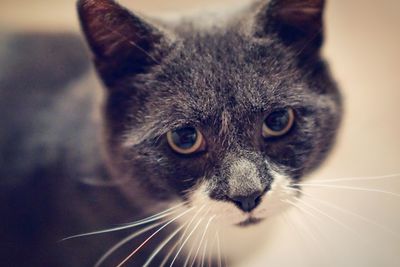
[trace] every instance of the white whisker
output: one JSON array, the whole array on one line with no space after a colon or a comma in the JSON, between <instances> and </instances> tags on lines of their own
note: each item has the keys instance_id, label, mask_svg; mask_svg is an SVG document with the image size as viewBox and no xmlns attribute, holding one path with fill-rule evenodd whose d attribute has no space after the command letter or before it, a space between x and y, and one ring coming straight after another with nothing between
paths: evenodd
<instances>
[{"instance_id":1,"label":"white whisker","mask_svg":"<svg viewBox=\"0 0 400 267\"><path fill-rule=\"evenodd\" d=\"M165 256L163 260L160 264L160 267L164 267L168 261L170 257L175 250L182 241L188 229L194 220L200 212L205 206L204 204L201 208L199 208L192 218L189 223L185 223L185 225L187 225L185 230L184 232L179 239L175 243L171 248L167 254Z\"/></svg>"},{"instance_id":2,"label":"white whisker","mask_svg":"<svg viewBox=\"0 0 400 267\"><path fill-rule=\"evenodd\" d=\"M143 267L147 267L158 253L176 236L186 225L187 224L184 224L177 229L170 235L168 236L166 240L161 243L150 256L144 264Z\"/></svg>"},{"instance_id":3,"label":"white whisker","mask_svg":"<svg viewBox=\"0 0 400 267\"><path fill-rule=\"evenodd\" d=\"M168 214L172 214L172 211L177 210L179 208L185 205L188 201L186 201L167 209L163 211L145 218L131 223L123 224L121 225L131 225L131 224L143 222L149 219L152 219L168 213ZM176 212L178 211L174 211Z\"/></svg>"},{"instance_id":4,"label":"white whisker","mask_svg":"<svg viewBox=\"0 0 400 267\"><path fill-rule=\"evenodd\" d=\"M124 230L127 229L143 225L152 222L159 220L168 216L175 213L177 211L173 211L185 204L183 203L176 206L159 213L143 219L130 223L126 224L116 227L108 229L90 232L82 234L74 235L63 239L60 241L64 241L77 238L107 233Z\"/></svg>"},{"instance_id":5,"label":"white whisker","mask_svg":"<svg viewBox=\"0 0 400 267\"><path fill-rule=\"evenodd\" d=\"M138 231L134 233L123 239L117 243L104 253L95 264L94 266L97 267L101 266L102 263L113 253L125 244L132 240L136 237L166 222L164 221L162 222L156 223Z\"/></svg>"},{"instance_id":6,"label":"white whisker","mask_svg":"<svg viewBox=\"0 0 400 267\"><path fill-rule=\"evenodd\" d=\"M321 230L320 226L324 224L322 223L321 222L321 218L317 217L316 215L305 209L304 210L301 206L297 207L300 209L301 207L302 215L308 214L306 215L310 215L313 219L307 218L305 215L304 218L311 224L312 224L312 229L313 229L318 232L319 236L323 238L324 240L323 244L325 244L325 245L331 242L330 238L327 236L325 232ZM325 251L325 254L328 256L325 258L331 258L331 255ZM316 222L314 219L313 221L314 217L315 219L319 220ZM306 219L311 219L309 220Z\"/></svg>"},{"instance_id":7,"label":"white whisker","mask_svg":"<svg viewBox=\"0 0 400 267\"><path fill-rule=\"evenodd\" d=\"M200 237L199 235L201 235L201 232L200 232L193 241L189 253L187 253L187 256L185 261L183 265L183 267L187 267L192 256L193 251L195 247L195 240L197 241Z\"/></svg>"},{"instance_id":8,"label":"white whisker","mask_svg":"<svg viewBox=\"0 0 400 267\"><path fill-rule=\"evenodd\" d=\"M358 177L347 177L332 179L318 179L318 184L329 183L337 182L352 181L365 181L378 180L382 180L392 178L398 178L400 177L400 173L394 173L396 174L391 174L378 176L374 176Z\"/></svg>"},{"instance_id":9,"label":"white whisker","mask_svg":"<svg viewBox=\"0 0 400 267\"><path fill-rule=\"evenodd\" d=\"M308 183L300 183L298 184L293 184L294 186L311 187L319 188L334 189L341 189L358 191L371 192L376 193L385 194L397 197L400 197L400 194L394 192L368 188L360 187L347 186L337 185L318 184Z\"/></svg>"},{"instance_id":10,"label":"white whisker","mask_svg":"<svg viewBox=\"0 0 400 267\"><path fill-rule=\"evenodd\" d=\"M171 248L167 254L165 256L163 260L160 264L160 267L164 267L166 264L168 260L174 251L178 246L180 241L178 240Z\"/></svg>"},{"instance_id":11,"label":"white whisker","mask_svg":"<svg viewBox=\"0 0 400 267\"><path fill-rule=\"evenodd\" d=\"M300 210L310 216L319 221L322 219L316 216L316 215L305 209L299 205L296 205L295 203L288 200L284 200L282 201L290 204L296 208Z\"/></svg>"},{"instance_id":12,"label":"white whisker","mask_svg":"<svg viewBox=\"0 0 400 267\"><path fill-rule=\"evenodd\" d=\"M202 236L195 254L193 260L191 264L191 267L193 267L193 266L195 262L201 247L205 237L210 224L212 221L216 216L215 214L214 216L209 219L203 232Z\"/></svg>"},{"instance_id":13,"label":"white whisker","mask_svg":"<svg viewBox=\"0 0 400 267\"><path fill-rule=\"evenodd\" d=\"M298 219L297 222L304 231L306 234L306 235L310 237L314 245L315 246L311 249L315 250L315 248L320 251L323 256L324 254L325 261L326 261L324 265L326 265L326 263L331 262L326 260L327 259L329 254L326 251L323 247L324 244L320 242L314 232L310 229L309 225L305 222L305 218L304 209L298 209L298 215L299 213L302 217L302 221L299 217L299 221Z\"/></svg>"},{"instance_id":14,"label":"white whisker","mask_svg":"<svg viewBox=\"0 0 400 267\"><path fill-rule=\"evenodd\" d=\"M298 199L299 202L313 210L323 215L328 218L334 222L347 230L356 236L363 239L365 242L374 246L369 240L367 240L364 238L358 233L348 226L342 222L333 217L310 204L304 201L305 200Z\"/></svg>"},{"instance_id":15,"label":"white whisker","mask_svg":"<svg viewBox=\"0 0 400 267\"><path fill-rule=\"evenodd\" d=\"M296 248L299 241L302 243L303 243L303 236L300 235L290 217L287 211L284 211L281 217L286 225L289 227L291 232L294 232L294 234L296 237ZM294 253L296 256L298 262L304 262L304 254L299 251L300 250L295 250ZM286 202L285 200L284 202ZM305 265L304 263L303 265Z\"/></svg>"},{"instance_id":16,"label":"white whisker","mask_svg":"<svg viewBox=\"0 0 400 267\"><path fill-rule=\"evenodd\" d=\"M150 240L162 230L170 224L186 214L196 207L193 207L183 212L169 221L163 225L156 231L151 235L143 242L130 254L117 265L117 267L121 267L124 264L133 256Z\"/></svg>"},{"instance_id":17,"label":"white whisker","mask_svg":"<svg viewBox=\"0 0 400 267\"><path fill-rule=\"evenodd\" d=\"M397 232L391 229L384 226L385 225L380 224L375 221L365 217L361 215L351 211L338 206L332 203L326 202L328 201L321 200L311 196L311 195L303 193L304 195L305 196L313 200L326 206L330 207L343 213L351 215L365 222L375 226L388 233L392 234L396 236L396 238L400 238L400 234Z\"/></svg>"},{"instance_id":18,"label":"white whisker","mask_svg":"<svg viewBox=\"0 0 400 267\"><path fill-rule=\"evenodd\" d=\"M223 266L228 266L228 261L227 256L224 252L222 255L223 255L223 262L224 262ZM222 243L221 241L221 247L222 249L224 245L223 241ZM223 249L221 250L224 251Z\"/></svg>"},{"instance_id":19,"label":"white whisker","mask_svg":"<svg viewBox=\"0 0 400 267\"><path fill-rule=\"evenodd\" d=\"M206 239L205 245L204 245L202 257L201 262L201 267L205 266L204 265L206 252L208 243L208 239Z\"/></svg>"},{"instance_id":20,"label":"white whisker","mask_svg":"<svg viewBox=\"0 0 400 267\"><path fill-rule=\"evenodd\" d=\"M222 262L220 243L219 232L217 231L216 235L217 241L218 257L218 267L222 267Z\"/></svg>"},{"instance_id":21,"label":"white whisker","mask_svg":"<svg viewBox=\"0 0 400 267\"><path fill-rule=\"evenodd\" d=\"M194 221L203 209L204 209L205 205L204 205L200 207L193 216L192 218L187 225L187 226L184 231L178 242L181 242L188 231L190 227Z\"/></svg>"},{"instance_id":22,"label":"white whisker","mask_svg":"<svg viewBox=\"0 0 400 267\"><path fill-rule=\"evenodd\" d=\"M187 242L194 232L196 230L203 219L202 217L196 224L189 234L188 234L186 238L178 250L170 265L170 267L172 267L179 255L184 246Z\"/></svg>"},{"instance_id":23,"label":"white whisker","mask_svg":"<svg viewBox=\"0 0 400 267\"><path fill-rule=\"evenodd\" d=\"M297 200L304 205L320 214L321 214L333 221L339 225L340 225L346 229L357 235L352 229L345 224L333 217L317 208L316 208L310 204L300 199ZM287 200L288 203L294 205L294 206L299 208L300 209L299 205L289 200Z\"/></svg>"},{"instance_id":24,"label":"white whisker","mask_svg":"<svg viewBox=\"0 0 400 267\"><path fill-rule=\"evenodd\" d=\"M212 267L212 264L211 253L208 253L208 267ZM213 242L212 249L211 248L210 252L214 249L215 243L215 238Z\"/></svg>"},{"instance_id":25,"label":"white whisker","mask_svg":"<svg viewBox=\"0 0 400 267\"><path fill-rule=\"evenodd\" d=\"M298 199L299 202L311 209L323 215L334 222L353 234L364 241L364 243L369 245L375 249L377 249L377 248L376 244L365 238L365 236L360 234L345 224L333 217L319 209L315 207L309 203L305 202L304 200Z\"/></svg>"}]
</instances>

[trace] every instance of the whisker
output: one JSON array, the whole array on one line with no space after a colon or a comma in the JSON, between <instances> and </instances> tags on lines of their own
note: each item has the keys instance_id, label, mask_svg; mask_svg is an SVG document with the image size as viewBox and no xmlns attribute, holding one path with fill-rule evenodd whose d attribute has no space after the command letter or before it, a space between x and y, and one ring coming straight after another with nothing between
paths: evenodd
<instances>
[{"instance_id":1,"label":"whisker","mask_svg":"<svg viewBox=\"0 0 400 267\"><path fill-rule=\"evenodd\" d=\"M208 267L212 267L212 262L211 255L213 254L209 253L208 254ZM215 235L212 245L210 248L212 248L208 251L213 251L215 245L216 239L216 235Z\"/></svg>"},{"instance_id":2,"label":"whisker","mask_svg":"<svg viewBox=\"0 0 400 267\"><path fill-rule=\"evenodd\" d=\"M161 219L171 214L166 214L164 215L159 216L161 217L156 217L149 220L141 221L139 221L139 222L126 225L108 229L92 232L81 234L76 235L62 239L61 241L64 241L77 238L95 235L100 234L108 233L112 232L119 231L131 228L145 224Z\"/></svg>"},{"instance_id":3,"label":"whisker","mask_svg":"<svg viewBox=\"0 0 400 267\"><path fill-rule=\"evenodd\" d=\"M377 249L377 248L376 244L372 242L373 241L367 239L362 235L355 231L351 228L345 224L326 213L315 207L309 203L305 202L304 200L298 199L297 199L299 202L313 210L323 215L342 227L356 236L362 240L363 240L364 243L369 245L375 249Z\"/></svg>"},{"instance_id":4,"label":"whisker","mask_svg":"<svg viewBox=\"0 0 400 267\"><path fill-rule=\"evenodd\" d=\"M282 214L281 218L282 218L284 223L287 225L291 232L294 232L294 234L296 237L296 247L298 246L299 242L303 243L303 236L300 235L290 217L287 211L284 211ZM297 261L303 263L304 266L304 254L299 251L300 250L295 250L294 254L296 254L295 258L297 258Z\"/></svg>"},{"instance_id":5,"label":"whisker","mask_svg":"<svg viewBox=\"0 0 400 267\"><path fill-rule=\"evenodd\" d=\"M192 218L187 225L187 226L184 231L180 238L181 239L177 242L179 242L183 241L184 236L186 235L189 230L190 227L194 221L200 213L205 207L205 205L204 205L200 207L193 216Z\"/></svg>"},{"instance_id":6,"label":"whisker","mask_svg":"<svg viewBox=\"0 0 400 267\"><path fill-rule=\"evenodd\" d=\"M322 243L325 245L332 242L331 241L331 240L324 231L320 228L322 224L321 222L321 218L318 217L314 214L305 209L302 209L302 214L309 224L312 224L311 227L313 229L318 233L319 237L322 237L323 241ZM330 253L327 253L327 251L328 250L324 249L324 253L326 256L326 258L330 258L334 259ZM309 218L309 217L304 216L305 214L310 215L318 220L318 222ZM333 261L328 261L331 262Z\"/></svg>"},{"instance_id":7,"label":"whisker","mask_svg":"<svg viewBox=\"0 0 400 267\"><path fill-rule=\"evenodd\" d=\"M299 213L295 213L296 216L292 216L293 224L294 225L296 230L301 237L303 241L301 244L303 251L302 253L304 254L306 259L312 258L315 251L315 245L314 240L309 240L312 239L312 238L309 233L304 226L300 217L299 218Z\"/></svg>"},{"instance_id":8,"label":"whisker","mask_svg":"<svg viewBox=\"0 0 400 267\"><path fill-rule=\"evenodd\" d=\"M167 209L163 211L145 218L131 223L123 224L121 225L131 225L135 223L139 223L147 221L148 219L152 219L157 217L161 215L168 214L166 213L171 214L174 212L171 212L183 206L189 202L187 201L185 201L177 205Z\"/></svg>"},{"instance_id":9,"label":"whisker","mask_svg":"<svg viewBox=\"0 0 400 267\"><path fill-rule=\"evenodd\" d=\"M319 241L317 237L310 227L305 221L305 217L304 210L302 210L298 209L298 213L301 217L302 215L302 220L298 217L299 218L297 221L297 222L304 231L305 232L307 237L309 236L311 238L312 242L314 245L315 246L310 248L314 251L315 249L315 247L320 251L323 256L324 254L325 262L324 266L327 262L330 262L326 260L328 258L328 254L327 254L325 249L323 249L323 244Z\"/></svg>"},{"instance_id":10,"label":"whisker","mask_svg":"<svg viewBox=\"0 0 400 267\"><path fill-rule=\"evenodd\" d=\"M218 257L218 267L222 267L222 259L221 255L220 242L219 232L217 230L216 237L217 241Z\"/></svg>"},{"instance_id":11,"label":"whisker","mask_svg":"<svg viewBox=\"0 0 400 267\"><path fill-rule=\"evenodd\" d=\"M180 242L182 242L183 239L188 229L188 228L194 220L197 215L205 206L204 204L195 214L187 225L187 226L184 232L181 236L178 241L176 241L174 245L169 251L164 258L160 265L160 267L164 267L168 261L170 257L174 251L178 246Z\"/></svg>"},{"instance_id":12,"label":"whisker","mask_svg":"<svg viewBox=\"0 0 400 267\"><path fill-rule=\"evenodd\" d=\"M194 178L186 178L188 179L183 179L182 182L190 182L194 180Z\"/></svg>"},{"instance_id":13,"label":"whisker","mask_svg":"<svg viewBox=\"0 0 400 267\"><path fill-rule=\"evenodd\" d=\"M77 181L80 183L86 186L97 187L101 188L101 187L105 188L106 187L114 187L123 185L130 181L130 178L126 177L125 177L122 179L118 179L109 181L99 180L95 179L98 177L86 177L81 180Z\"/></svg>"},{"instance_id":14,"label":"whisker","mask_svg":"<svg viewBox=\"0 0 400 267\"><path fill-rule=\"evenodd\" d=\"M138 231L134 233L123 239L117 243L104 253L95 264L94 266L97 267L101 266L102 262L103 264L105 260L117 250L125 244L132 240L138 236L166 222L164 221L162 222L156 223Z\"/></svg>"},{"instance_id":15,"label":"whisker","mask_svg":"<svg viewBox=\"0 0 400 267\"><path fill-rule=\"evenodd\" d=\"M187 224L184 224L177 229L170 235L169 235L165 241L160 244L150 256L144 264L143 267L147 267L158 253L176 236L186 225Z\"/></svg>"},{"instance_id":16,"label":"whisker","mask_svg":"<svg viewBox=\"0 0 400 267\"><path fill-rule=\"evenodd\" d=\"M328 218L334 222L347 230L356 236L362 239L363 239L364 242L371 245L375 247L375 244L371 243L371 241L366 239L358 233L348 226L335 218L317 208L301 199L297 199L299 202L313 210L323 215Z\"/></svg>"},{"instance_id":17,"label":"whisker","mask_svg":"<svg viewBox=\"0 0 400 267\"><path fill-rule=\"evenodd\" d=\"M205 262L205 257L208 243L208 239L206 239L205 245L204 245L202 257L201 262L201 267L203 267Z\"/></svg>"},{"instance_id":18,"label":"whisker","mask_svg":"<svg viewBox=\"0 0 400 267\"><path fill-rule=\"evenodd\" d=\"M296 208L300 210L310 216L319 221L321 221L321 218L317 217L316 215L305 209L299 205L295 205L295 203L291 202L288 201L290 200L282 200L282 201L290 204ZM296 189L291 189L290 187L290 190L300 191L302 190Z\"/></svg>"},{"instance_id":19,"label":"whisker","mask_svg":"<svg viewBox=\"0 0 400 267\"><path fill-rule=\"evenodd\" d=\"M180 240L178 240L171 248L164 258L160 265L160 267L164 267L168 261L168 260L176 248L178 247Z\"/></svg>"},{"instance_id":20,"label":"whisker","mask_svg":"<svg viewBox=\"0 0 400 267\"><path fill-rule=\"evenodd\" d=\"M228 266L228 261L227 256L224 252L222 255L223 257L223 266ZM223 251L224 242L222 242L221 244L221 248Z\"/></svg>"},{"instance_id":21,"label":"whisker","mask_svg":"<svg viewBox=\"0 0 400 267\"><path fill-rule=\"evenodd\" d=\"M142 225L159 220L168 216L176 212L174 210L185 204L183 203L164 211L146 218L130 223L126 224L116 227L108 229L90 232L71 236L62 239L61 242L66 241L72 239L89 236L100 234L108 233L112 232L119 231L135 227Z\"/></svg>"},{"instance_id":22,"label":"whisker","mask_svg":"<svg viewBox=\"0 0 400 267\"><path fill-rule=\"evenodd\" d=\"M335 189L342 189L349 190L360 191L376 193L385 194L397 197L400 197L400 194L394 192L376 189L367 188L361 187L345 186L339 185L334 185L306 183L300 183L296 184L292 184L295 186L310 187L320 188Z\"/></svg>"},{"instance_id":23,"label":"whisker","mask_svg":"<svg viewBox=\"0 0 400 267\"><path fill-rule=\"evenodd\" d=\"M208 229L210 224L212 221L216 216L215 214L214 216L209 219L204 230L200 240L199 245L194 256L193 260L191 264L191 267L193 267L199 252L202 244L206 235Z\"/></svg>"},{"instance_id":24,"label":"whisker","mask_svg":"<svg viewBox=\"0 0 400 267\"><path fill-rule=\"evenodd\" d=\"M185 211L180 214L169 221L163 225L151 235L143 242L130 254L117 265L117 267L121 267L124 264L133 256L150 240L162 230L170 224L186 214L195 208L196 207L192 207Z\"/></svg>"},{"instance_id":25,"label":"whisker","mask_svg":"<svg viewBox=\"0 0 400 267\"><path fill-rule=\"evenodd\" d=\"M357 235L352 229L345 224L333 217L317 208L316 208L308 203L300 199L297 199L299 202L313 210L320 214L321 214L333 221L339 225L340 225L346 229L356 234ZM292 205L301 209L299 205L289 200L285 200L290 204L292 204Z\"/></svg>"},{"instance_id":26,"label":"whisker","mask_svg":"<svg viewBox=\"0 0 400 267\"><path fill-rule=\"evenodd\" d=\"M312 197L311 195L303 193L304 195L305 196L313 200L326 206L330 207L343 213L351 215L365 222L375 226L388 233L392 234L396 236L396 238L400 238L400 234L397 232L375 221L356 213L338 206L332 203Z\"/></svg>"},{"instance_id":27,"label":"whisker","mask_svg":"<svg viewBox=\"0 0 400 267\"><path fill-rule=\"evenodd\" d=\"M190 221L187 225L187 226L184 231L177 243L177 244L182 242L188 231L190 227L194 221L203 209L206 206L204 205L200 208L199 208ZM209 210L209 208L206 213L207 214ZM191 253L190 251L189 254ZM188 256L189 258L189 255Z\"/></svg>"},{"instance_id":28,"label":"whisker","mask_svg":"<svg viewBox=\"0 0 400 267\"><path fill-rule=\"evenodd\" d=\"M392 178L398 178L400 177L400 173L395 173L393 174L383 175L379 176L375 176L357 177L348 177L332 179L318 179L318 184L329 183L335 182L352 181L363 181L376 180L380 180Z\"/></svg>"},{"instance_id":29,"label":"whisker","mask_svg":"<svg viewBox=\"0 0 400 267\"><path fill-rule=\"evenodd\" d=\"M184 246L187 242L194 232L196 230L203 219L202 217L196 224L189 234L188 234L186 238L178 250L170 265L170 267L172 267L180 253Z\"/></svg>"},{"instance_id":30,"label":"whisker","mask_svg":"<svg viewBox=\"0 0 400 267\"><path fill-rule=\"evenodd\" d=\"M199 238L200 238L201 232L200 232L193 241L193 243L190 249L189 253L187 253L187 256L185 261L183 265L183 267L187 267L192 256L193 251L195 247L195 241L196 243Z\"/></svg>"}]
</instances>

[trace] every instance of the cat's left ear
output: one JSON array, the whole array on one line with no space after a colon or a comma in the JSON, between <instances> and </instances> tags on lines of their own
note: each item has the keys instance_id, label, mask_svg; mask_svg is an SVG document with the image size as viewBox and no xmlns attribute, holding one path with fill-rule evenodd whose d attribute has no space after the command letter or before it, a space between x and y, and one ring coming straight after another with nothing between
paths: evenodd
<instances>
[{"instance_id":1,"label":"cat's left ear","mask_svg":"<svg viewBox=\"0 0 400 267\"><path fill-rule=\"evenodd\" d=\"M275 35L286 45L291 47L300 52L306 56L318 52L323 42L323 13L325 4L325 0L272 0L267 3L259 6L256 15L255 33L257 37L261 37L268 35Z\"/></svg>"},{"instance_id":2,"label":"cat's left ear","mask_svg":"<svg viewBox=\"0 0 400 267\"><path fill-rule=\"evenodd\" d=\"M111 86L122 77L128 75L132 75L145 72L149 68L159 63L165 55L169 49L171 42L160 28L155 26L129 11L112 0L79 0L77 5L82 28L94 56L94 60L98 71L101 77L106 84Z\"/></svg>"}]
</instances>

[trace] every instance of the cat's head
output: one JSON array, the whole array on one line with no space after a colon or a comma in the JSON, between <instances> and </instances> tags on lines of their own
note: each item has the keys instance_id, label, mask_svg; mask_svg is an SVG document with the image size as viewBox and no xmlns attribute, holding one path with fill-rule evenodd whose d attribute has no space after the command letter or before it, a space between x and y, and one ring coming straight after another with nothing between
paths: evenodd
<instances>
[{"instance_id":1,"label":"cat's head","mask_svg":"<svg viewBox=\"0 0 400 267\"><path fill-rule=\"evenodd\" d=\"M224 20L212 27L197 27L195 23L184 22L173 26L137 16L110 0L81 0L78 5L83 30L93 52L95 65L107 89L105 112L107 155L110 161L110 167L117 178L123 177L134 180L155 198L187 200L189 206L206 204L210 214L216 214L230 223L243 225L263 219L286 205L283 200L293 197L296 191L287 190L287 186L301 178L315 168L323 161L333 142L341 116L340 95L320 54L323 37L322 17L324 0L275 0L259 2L228 20Z\"/></svg>"}]
</instances>

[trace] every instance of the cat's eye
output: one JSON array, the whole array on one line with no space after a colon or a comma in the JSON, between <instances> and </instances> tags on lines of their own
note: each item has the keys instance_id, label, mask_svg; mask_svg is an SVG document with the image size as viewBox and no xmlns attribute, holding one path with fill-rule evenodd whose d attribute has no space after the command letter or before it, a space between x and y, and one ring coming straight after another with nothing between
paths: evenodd
<instances>
[{"instance_id":1,"label":"cat's eye","mask_svg":"<svg viewBox=\"0 0 400 267\"><path fill-rule=\"evenodd\" d=\"M279 109L274 111L268 115L264 121L263 125L262 130L263 137L267 138L270 137L277 137L281 136L285 134L292 128L294 121L295 117L294 112L292 108L282 108L284 109Z\"/></svg>"},{"instance_id":2,"label":"cat's eye","mask_svg":"<svg viewBox=\"0 0 400 267\"><path fill-rule=\"evenodd\" d=\"M188 126L169 131L167 134L167 140L170 147L176 152L180 154L184 154L186 155L195 153L200 152L205 150L205 141L203 136L201 132L194 127Z\"/></svg>"}]
</instances>

